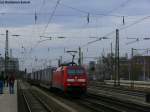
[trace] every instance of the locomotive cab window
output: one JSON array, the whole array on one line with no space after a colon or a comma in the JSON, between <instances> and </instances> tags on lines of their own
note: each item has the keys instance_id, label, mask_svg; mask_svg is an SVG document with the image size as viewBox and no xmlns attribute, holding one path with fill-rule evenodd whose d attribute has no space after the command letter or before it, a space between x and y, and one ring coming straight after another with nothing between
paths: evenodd
<instances>
[{"instance_id":1,"label":"locomotive cab window","mask_svg":"<svg viewBox=\"0 0 150 112\"><path fill-rule=\"evenodd\" d=\"M84 70L80 69L69 69L68 72L69 75L83 75L84 74Z\"/></svg>"}]
</instances>

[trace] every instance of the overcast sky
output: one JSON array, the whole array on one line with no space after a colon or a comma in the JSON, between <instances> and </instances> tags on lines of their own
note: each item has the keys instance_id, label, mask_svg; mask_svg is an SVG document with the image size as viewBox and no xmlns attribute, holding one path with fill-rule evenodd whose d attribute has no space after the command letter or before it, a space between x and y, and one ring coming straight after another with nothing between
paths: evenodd
<instances>
[{"instance_id":1,"label":"overcast sky","mask_svg":"<svg viewBox=\"0 0 150 112\"><path fill-rule=\"evenodd\" d=\"M57 2L57 0L31 0L31 4L0 4L0 33L4 34L5 30L9 30L9 45L13 52L13 56L18 58L24 62L24 67L21 62L23 68L27 66L31 68L31 62L33 67L40 68L46 62L45 66L49 64L51 59L56 59L62 56L64 61L70 60L70 55L64 52L64 50L77 50L78 46L85 46L82 48L85 57L96 57L101 56L104 49L106 55L110 51L110 43L113 42L113 51L115 46L115 32L116 28L120 29L120 50L121 56L127 52L130 56L131 52L131 48L149 48L149 41L141 40L144 38L149 38L150 26L150 18L146 17L150 15L150 0L60 0L55 11L54 16L50 16L52 15ZM111 35L108 35L109 40L102 40L89 45L84 45L91 41L95 41L95 38L88 38L91 37L100 37L104 36L113 31L115 31ZM5 41L5 37L1 35L0 42L0 51L3 57L4 55ZM67 38L61 39L55 38L39 43L37 42L45 39L39 36L47 36L56 37L63 36ZM131 44L127 45L126 43L133 41L126 38L139 38L141 41ZM19 38L10 36L14 34L22 35ZM85 59L84 62L86 63L90 60L95 60L93 59ZM56 60L52 60L52 64L56 64ZM87 19L89 13L89 24ZM37 16L36 23L35 22L35 15ZM132 25L135 21L139 23ZM39 59L35 62L35 58ZM124 25L123 22L123 15L124 17ZM145 19L138 21L143 18ZM45 26L48 24L48 27Z\"/></svg>"}]
</instances>

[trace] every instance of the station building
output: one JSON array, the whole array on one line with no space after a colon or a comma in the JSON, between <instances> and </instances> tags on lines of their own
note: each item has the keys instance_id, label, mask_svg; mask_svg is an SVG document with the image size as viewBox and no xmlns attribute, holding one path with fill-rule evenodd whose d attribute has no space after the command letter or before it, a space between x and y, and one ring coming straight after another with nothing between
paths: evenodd
<instances>
[{"instance_id":1,"label":"station building","mask_svg":"<svg viewBox=\"0 0 150 112\"><path fill-rule=\"evenodd\" d=\"M18 58L9 58L8 60L7 67L7 71L9 72L13 71L11 72L18 72L19 70L19 62ZM0 58L0 72L5 71L5 58L1 57Z\"/></svg>"},{"instance_id":2,"label":"station building","mask_svg":"<svg viewBox=\"0 0 150 112\"><path fill-rule=\"evenodd\" d=\"M150 80L150 56L134 56L134 57L129 59L126 55L125 57L120 57L120 79L125 80L130 80L132 74L135 80L140 80L138 81L146 80ZM89 64L89 68L88 73L89 73L89 77L92 81L93 79L100 80L108 80L112 79L113 81L115 72L115 66L114 59L113 57L113 62L112 64L111 62L111 60L109 56L104 58L106 59L101 58L95 62L91 61ZM112 65L112 69L111 67L111 63ZM111 71L112 70L114 71Z\"/></svg>"},{"instance_id":3,"label":"station building","mask_svg":"<svg viewBox=\"0 0 150 112\"><path fill-rule=\"evenodd\" d=\"M136 77L140 80L150 80L150 56L134 56L132 60L134 73L135 77Z\"/></svg>"}]
</instances>

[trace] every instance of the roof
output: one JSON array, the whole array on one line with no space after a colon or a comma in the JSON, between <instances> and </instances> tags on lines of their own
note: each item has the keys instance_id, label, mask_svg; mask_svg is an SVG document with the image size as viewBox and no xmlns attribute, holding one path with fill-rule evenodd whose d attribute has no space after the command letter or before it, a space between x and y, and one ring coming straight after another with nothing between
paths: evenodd
<instances>
[{"instance_id":1,"label":"roof","mask_svg":"<svg viewBox=\"0 0 150 112\"><path fill-rule=\"evenodd\" d=\"M77 64L73 62L68 62L70 63L64 63L59 66L75 66L73 65L77 66Z\"/></svg>"}]
</instances>

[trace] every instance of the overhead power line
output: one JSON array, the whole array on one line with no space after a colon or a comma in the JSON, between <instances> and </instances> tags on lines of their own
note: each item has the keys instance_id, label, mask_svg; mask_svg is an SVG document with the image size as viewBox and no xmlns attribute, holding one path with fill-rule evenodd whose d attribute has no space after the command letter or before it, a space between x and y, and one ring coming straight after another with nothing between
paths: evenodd
<instances>
[{"instance_id":1,"label":"overhead power line","mask_svg":"<svg viewBox=\"0 0 150 112\"><path fill-rule=\"evenodd\" d=\"M141 22L142 22L147 19L150 18L150 16L147 16L142 18L138 20L137 20L130 24L124 27L118 29L121 30L119 31L126 29L135 25ZM91 41L81 47L84 47L90 44L92 44L96 42L101 40L99 37L98 39ZM108 33L103 36L104 37L110 36L111 35L115 33L115 31L112 31Z\"/></svg>"},{"instance_id":2,"label":"overhead power line","mask_svg":"<svg viewBox=\"0 0 150 112\"><path fill-rule=\"evenodd\" d=\"M48 27L50 22L51 22L52 19L55 14L57 8L61 0L57 0L56 4L52 13L49 18L48 23L46 25L42 34L43 35L46 31Z\"/></svg>"},{"instance_id":3,"label":"overhead power line","mask_svg":"<svg viewBox=\"0 0 150 112\"><path fill-rule=\"evenodd\" d=\"M120 30L123 30L133 26L141 22L142 22L147 19L150 18L150 16L147 16L142 18L138 20L137 20L130 24L124 27L120 28Z\"/></svg>"},{"instance_id":4,"label":"overhead power line","mask_svg":"<svg viewBox=\"0 0 150 112\"><path fill-rule=\"evenodd\" d=\"M111 13L123 7L131 1L132 0L126 0L126 1L122 3L118 6L109 11L106 15Z\"/></svg>"},{"instance_id":5,"label":"overhead power line","mask_svg":"<svg viewBox=\"0 0 150 112\"><path fill-rule=\"evenodd\" d=\"M116 10L117 10L122 7L126 5L128 3L130 3L128 2L132 0L127 0L121 4L117 7L114 8L107 13L103 14L105 13L94 13L87 11L83 10L70 6L63 3L61 3L59 2L60 5L66 7L67 8L71 8L69 9L75 10L79 12L83 13L87 15L88 14L91 16L107 16L120 17L124 17L122 16L126 17L128 16L120 15L109 14L111 13ZM18 15L16 14L21 15L21 14L24 15L34 15L34 13L21 13L23 12L19 13L12 13L4 12L0 12L0 14L4 14L2 15L9 14L13 14L14 16L14 14ZM39 15L48 15L51 13L36 13ZM58 14L60 15L53 15L56 16L78 16L76 15L62 15ZM43 0L43 3L41 7L43 7L44 3L45 5L45 0ZM51 0L51 1L56 2L55 0ZM83 16L86 17L88 16ZM58 5L57 3L56 5ZM56 7L57 9L57 6ZM41 8L40 9L41 11Z\"/></svg>"},{"instance_id":6,"label":"overhead power line","mask_svg":"<svg viewBox=\"0 0 150 112\"><path fill-rule=\"evenodd\" d=\"M127 0L121 4L117 7L116 7L107 13L108 14L102 13L94 13L87 11L77 8L64 4L65 3L60 3L61 6L72 9L73 10L83 13L93 15L106 16L120 17L123 17L123 15L119 15L109 14L116 10L118 10L118 9L123 7L124 6L128 3L130 3L128 2L132 0ZM55 0L50 0L53 2L55 2Z\"/></svg>"},{"instance_id":7,"label":"overhead power line","mask_svg":"<svg viewBox=\"0 0 150 112\"><path fill-rule=\"evenodd\" d=\"M70 17L68 16L72 17L70 16L75 17L87 17L87 15L88 14L90 15L90 17L105 16L120 17L118 18L127 17L133 17L131 16L125 15L127 16L121 15L112 15L108 14L110 15L102 14L103 13L99 14L98 13L96 14L91 13L86 13L86 15L81 15L67 14L56 14L53 16L60 16L64 17L62 16L66 17ZM35 12L0 12L1 17L2 16L9 15L16 15L14 16L18 15L22 15L21 16L23 15L28 16L34 16L35 14ZM36 12L36 13L38 16L43 15L50 15L53 13L45 12Z\"/></svg>"}]
</instances>

